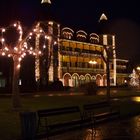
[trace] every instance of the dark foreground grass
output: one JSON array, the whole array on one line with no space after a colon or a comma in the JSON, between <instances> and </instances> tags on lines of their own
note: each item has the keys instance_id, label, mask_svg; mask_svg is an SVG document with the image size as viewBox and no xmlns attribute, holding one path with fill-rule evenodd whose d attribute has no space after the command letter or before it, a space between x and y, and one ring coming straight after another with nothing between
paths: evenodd
<instances>
[{"instance_id":1,"label":"dark foreground grass","mask_svg":"<svg viewBox=\"0 0 140 140\"><path fill-rule=\"evenodd\" d=\"M105 98L102 96L81 96L47 96L33 97L29 96L31 97L22 97L22 104L23 106L21 111L35 111L39 109L44 109L49 108L60 107L76 105L82 106L82 104L90 102L93 102L94 99L96 101L101 100ZM12 106L11 98L9 97L5 98L0 98L0 136L0 140L16 140L21 139L20 136L20 130L21 126L20 125L20 121L19 112L15 112L11 110Z\"/></svg>"},{"instance_id":2,"label":"dark foreground grass","mask_svg":"<svg viewBox=\"0 0 140 140\"><path fill-rule=\"evenodd\" d=\"M103 100L107 97L103 96L94 96L75 95L71 96L30 96L22 97L22 103L23 107L21 111L35 111L39 109L53 108L60 107L78 105L82 110L82 105L87 103L98 102L99 100ZM10 97L4 98L5 97L1 97L0 100L0 140L20 140L21 138L20 130L21 126L20 125L20 121L19 112L15 112L11 110L12 106L12 102ZM121 114L124 115L129 115L136 114L140 112L140 103L122 100L118 102L114 102L119 104L121 107Z\"/></svg>"}]
</instances>

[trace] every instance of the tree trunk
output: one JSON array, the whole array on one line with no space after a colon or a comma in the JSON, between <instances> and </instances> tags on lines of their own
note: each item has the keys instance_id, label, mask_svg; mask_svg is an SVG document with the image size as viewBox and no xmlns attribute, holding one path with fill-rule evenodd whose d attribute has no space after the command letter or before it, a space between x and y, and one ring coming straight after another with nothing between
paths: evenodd
<instances>
[{"instance_id":1,"label":"tree trunk","mask_svg":"<svg viewBox=\"0 0 140 140\"><path fill-rule=\"evenodd\" d=\"M12 90L12 103L14 111L15 110L19 110L17 109L21 108L21 103L19 89L19 81L20 67L19 57L17 56L13 56L13 75Z\"/></svg>"},{"instance_id":2,"label":"tree trunk","mask_svg":"<svg viewBox=\"0 0 140 140\"><path fill-rule=\"evenodd\" d=\"M107 80L107 100L110 101L110 75L109 62L109 56L107 56L106 66Z\"/></svg>"}]
</instances>

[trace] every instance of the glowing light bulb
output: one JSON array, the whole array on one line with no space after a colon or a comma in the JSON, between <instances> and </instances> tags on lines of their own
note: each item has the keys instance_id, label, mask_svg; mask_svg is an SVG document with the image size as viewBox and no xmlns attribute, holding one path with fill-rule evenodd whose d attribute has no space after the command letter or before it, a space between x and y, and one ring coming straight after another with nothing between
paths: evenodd
<instances>
[{"instance_id":1,"label":"glowing light bulb","mask_svg":"<svg viewBox=\"0 0 140 140\"><path fill-rule=\"evenodd\" d=\"M3 28L2 31L3 32L7 31Z\"/></svg>"},{"instance_id":2,"label":"glowing light bulb","mask_svg":"<svg viewBox=\"0 0 140 140\"><path fill-rule=\"evenodd\" d=\"M54 44L55 45L58 43L55 41Z\"/></svg>"},{"instance_id":3,"label":"glowing light bulb","mask_svg":"<svg viewBox=\"0 0 140 140\"><path fill-rule=\"evenodd\" d=\"M20 57L19 60L19 62L23 59Z\"/></svg>"},{"instance_id":4,"label":"glowing light bulb","mask_svg":"<svg viewBox=\"0 0 140 140\"><path fill-rule=\"evenodd\" d=\"M8 54L8 57L11 57L11 54Z\"/></svg>"},{"instance_id":5,"label":"glowing light bulb","mask_svg":"<svg viewBox=\"0 0 140 140\"><path fill-rule=\"evenodd\" d=\"M4 38L1 39L2 43L6 40Z\"/></svg>"},{"instance_id":6,"label":"glowing light bulb","mask_svg":"<svg viewBox=\"0 0 140 140\"><path fill-rule=\"evenodd\" d=\"M20 64L18 64L17 66L18 70L20 68Z\"/></svg>"},{"instance_id":7,"label":"glowing light bulb","mask_svg":"<svg viewBox=\"0 0 140 140\"><path fill-rule=\"evenodd\" d=\"M41 54L41 51L39 51L38 54Z\"/></svg>"},{"instance_id":8,"label":"glowing light bulb","mask_svg":"<svg viewBox=\"0 0 140 140\"><path fill-rule=\"evenodd\" d=\"M18 25L15 23L12 25L15 27Z\"/></svg>"},{"instance_id":9,"label":"glowing light bulb","mask_svg":"<svg viewBox=\"0 0 140 140\"><path fill-rule=\"evenodd\" d=\"M2 52L2 56L5 56L5 52Z\"/></svg>"},{"instance_id":10,"label":"glowing light bulb","mask_svg":"<svg viewBox=\"0 0 140 140\"><path fill-rule=\"evenodd\" d=\"M42 0L41 2L42 4L45 3L51 4L51 1L49 0Z\"/></svg>"},{"instance_id":11,"label":"glowing light bulb","mask_svg":"<svg viewBox=\"0 0 140 140\"><path fill-rule=\"evenodd\" d=\"M46 45L43 45L44 50L46 47Z\"/></svg>"}]
</instances>

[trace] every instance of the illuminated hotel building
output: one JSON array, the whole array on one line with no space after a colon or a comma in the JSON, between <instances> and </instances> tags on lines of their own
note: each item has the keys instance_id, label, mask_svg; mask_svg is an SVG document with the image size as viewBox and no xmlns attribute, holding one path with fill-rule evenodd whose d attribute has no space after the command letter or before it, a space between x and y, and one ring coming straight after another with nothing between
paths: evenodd
<instances>
[{"instance_id":1,"label":"illuminated hotel building","mask_svg":"<svg viewBox=\"0 0 140 140\"><path fill-rule=\"evenodd\" d=\"M107 57L105 49L105 47L108 49L110 61L109 65L110 71L110 83L112 86L121 85L125 83L128 78L129 75L127 71L128 60L126 60L118 59L116 55L116 48L115 35L109 34L103 32L99 34L93 33L87 34L84 30L74 31L70 28L66 27L61 29L60 33L59 46L58 60L59 60L59 67L58 74L59 72L58 78L62 81L64 86L78 87L82 84L87 83L93 81L95 81L98 86L106 86L107 84L106 71L106 64L103 58ZM100 23L103 23L100 28L104 28L103 25L107 21L107 17L103 14L102 14L99 20Z\"/></svg>"},{"instance_id":2,"label":"illuminated hotel building","mask_svg":"<svg viewBox=\"0 0 140 140\"><path fill-rule=\"evenodd\" d=\"M112 55L110 61L110 77L111 85L116 86L116 84L123 84L128 75L126 72L126 66L127 60L116 59L115 42L115 36L113 35L97 35L96 33L92 33L88 35L85 31L81 30L77 31L76 33L71 29L67 27L66 27L61 30L61 33L59 45L60 49L59 58L60 63L59 76L60 80L62 81L64 86L78 87L79 85L93 81L95 81L96 82L98 86L106 86L106 65L103 59L101 53L105 53L103 44L107 46L111 46L112 48Z\"/></svg>"},{"instance_id":3,"label":"illuminated hotel building","mask_svg":"<svg viewBox=\"0 0 140 140\"><path fill-rule=\"evenodd\" d=\"M110 54L110 82L112 86L120 85L124 84L129 75L127 72L127 68L128 60L124 60L120 59L116 56L116 52L115 35L107 34L99 34L93 33L87 34L84 30L75 31L68 27L60 28L60 25L54 22L48 21L48 28L46 30L52 39L47 42L46 47L47 49L42 58L35 58L28 56L25 59L22 64L20 80L20 85L26 87L32 87L39 79L40 85L46 86L48 81L54 82L53 81L58 78L63 82L63 86L67 86L76 87L81 86L79 85L93 81L95 81L98 86L106 86L107 82L106 77L106 65L102 56L106 57L106 53L104 47L108 47L111 49ZM0 58L0 87L4 87L12 85L11 77L12 73L11 67L12 65L10 60L5 58ZM36 37L36 47L39 47L39 43ZM103 18L107 18L104 15ZM29 64L32 67L28 67Z\"/></svg>"}]
</instances>

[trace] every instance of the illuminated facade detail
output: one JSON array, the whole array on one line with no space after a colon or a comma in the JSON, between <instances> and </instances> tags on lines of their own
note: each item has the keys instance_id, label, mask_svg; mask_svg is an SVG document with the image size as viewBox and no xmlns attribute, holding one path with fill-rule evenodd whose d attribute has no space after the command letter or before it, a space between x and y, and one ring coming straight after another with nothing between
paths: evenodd
<instances>
[{"instance_id":1,"label":"illuminated facade detail","mask_svg":"<svg viewBox=\"0 0 140 140\"><path fill-rule=\"evenodd\" d=\"M99 21L104 20L108 20L107 16L103 13L102 14L99 20Z\"/></svg>"},{"instance_id":2,"label":"illuminated facade detail","mask_svg":"<svg viewBox=\"0 0 140 140\"><path fill-rule=\"evenodd\" d=\"M87 37L87 33L85 31L81 30L80 30L76 32L76 36L77 40L84 41L85 41Z\"/></svg>"},{"instance_id":3,"label":"illuminated facade detail","mask_svg":"<svg viewBox=\"0 0 140 140\"><path fill-rule=\"evenodd\" d=\"M128 60L120 59L116 59L116 81L117 85L120 85L126 83L125 81L128 80L129 74L126 72L128 63L129 63Z\"/></svg>"},{"instance_id":4,"label":"illuminated facade detail","mask_svg":"<svg viewBox=\"0 0 140 140\"><path fill-rule=\"evenodd\" d=\"M96 80L95 77L98 73L104 73L103 66L104 63L102 59L101 58L100 53L103 49L103 47L101 45L88 43L82 41L68 40L64 38L63 40L61 37L60 42L60 56L61 54L60 59L62 65L61 72L62 70L62 75L64 75L69 72L70 75L72 75L71 77L69 76L62 76L61 79L62 77L61 81L63 81L63 85L66 86L71 81L72 85L70 86L78 86L81 84ZM97 63L92 64L88 63L92 60ZM103 85L102 82L98 82L101 86ZM62 29L62 35L63 33L64 29L63 31ZM94 73L95 73L95 75L91 74ZM84 36L80 36L81 38ZM84 31L83 33L85 33ZM97 37L98 39L98 36Z\"/></svg>"},{"instance_id":5,"label":"illuminated facade detail","mask_svg":"<svg viewBox=\"0 0 140 140\"><path fill-rule=\"evenodd\" d=\"M67 39L72 39L74 32L71 28L66 27L62 29L62 33L61 36Z\"/></svg>"},{"instance_id":6,"label":"illuminated facade detail","mask_svg":"<svg viewBox=\"0 0 140 140\"><path fill-rule=\"evenodd\" d=\"M40 80L40 60L39 55L36 55L35 58L35 76L36 82ZM36 50L39 50L40 45L39 42L39 38L40 38L39 34L37 35L36 36L36 42L35 40L36 45L35 43ZM35 29L38 34L39 32L39 28L40 24L38 23Z\"/></svg>"},{"instance_id":7,"label":"illuminated facade detail","mask_svg":"<svg viewBox=\"0 0 140 140\"><path fill-rule=\"evenodd\" d=\"M136 71L134 68L132 74L130 74L130 79L131 77L130 81L130 85L133 87L139 87L139 76Z\"/></svg>"},{"instance_id":8,"label":"illuminated facade detail","mask_svg":"<svg viewBox=\"0 0 140 140\"><path fill-rule=\"evenodd\" d=\"M82 30L76 32L76 38L77 40L72 39L74 34L73 30L69 28L64 28L61 30L60 43L59 41L60 49L59 57L60 65L60 79L63 83L64 86L69 86L76 87L88 82L94 81L96 82L98 86L106 86L107 82L106 77L106 66L101 55L101 53L105 53L103 44L104 45L106 45L111 46L112 50L112 54L110 66L110 77L111 85L115 85L118 84L117 81L117 76L119 75L116 70L117 70L116 56L115 41L115 36L113 35L98 35L95 33L90 34L89 36ZM96 44L91 41L91 37L92 37L92 39L96 40ZM84 34L82 35L77 37L77 33ZM66 31L70 36L70 37L66 36ZM88 38L90 43L86 42L87 40ZM84 40L86 36L86 41L82 40L83 38ZM127 74L123 74L126 75L123 77L127 77ZM122 84L123 82L119 83Z\"/></svg>"},{"instance_id":9,"label":"illuminated facade detail","mask_svg":"<svg viewBox=\"0 0 140 140\"><path fill-rule=\"evenodd\" d=\"M99 43L99 36L95 33L91 33L90 36L90 42L92 43L96 43L94 44Z\"/></svg>"},{"instance_id":10,"label":"illuminated facade detail","mask_svg":"<svg viewBox=\"0 0 140 140\"><path fill-rule=\"evenodd\" d=\"M103 35L103 45L108 45L107 35Z\"/></svg>"},{"instance_id":11,"label":"illuminated facade detail","mask_svg":"<svg viewBox=\"0 0 140 140\"><path fill-rule=\"evenodd\" d=\"M48 71L49 77L49 81L53 81L53 74L54 76L53 72L54 74L53 65L53 54L52 56L53 51L52 44L51 45L52 39L52 38L51 36L48 42L48 52L49 56L48 54L49 67Z\"/></svg>"},{"instance_id":12,"label":"illuminated facade detail","mask_svg":"<svg viewBox=\"0 0 140 140\"><path fill-rule=\"evenodd\" d=\"M42 4L45 3L51 4L51 1L49 0L42 0L41 2Z\"/></svg>"},{"instance_id":13,"label":"illuminated facade detail","mask_svg":"<svg viewBox=\"0 0 140 140\"><path fill-rule=\"evenodd\" d=\"M34 62L32 70L34 72L32 77L36 79L36 82L41 79L41 85L43 82L43 78L46 86L48 81L53 81L57 78L62 81L64 86L69 86L73 87L76 86L80 86L80 85L91 81L95 81L99 86L107 86L106 73L106 65L100 53L104 53L104 56L106 56L104 48L104 45L110 46L113 52L111 57L110 70L110 77L111 85L122 85L128 76L126 72L128 60L116 59L115 36L106 34L102 35L99 35L95 33L92 33L88 35L85 31L81 30L74 32L71 28L66 27L60 30L60 25L56 23L51 21L45 23L45 30L44 34L42 28L38 29L42 24L38 24L34 30L29 35L28 42L24 42L23 49L26 49L28 44L28 54L34 54L33 62L35 57L35 71L34 68ZM6 46L1 53L1 55L11 57L12 54L7 54L9 51ZM33 41L34 46L30 48L29 41ZM18 51L18 47L14 47L14 52ZM3 38L0 43L4 43L5 39ZM22 53L21 58L25 56L25 53ZM18 39L21 40L21 37ZM30 39L33 38L33 40ZM42 55L39 54L42 53ZM20 67L20 65L17 66ZM44 21L43 24L44 26ZM22 36L22 32L21 33Z\"/></svg>"},{"instance_id":14,"label":"illuminated facade detail","mask_svg":"<svg viewBox=\"0 0 140 140\"><path fill-rule=\"evenodd\" d=\"M42 23L46 25L47 35L45 37L46 42L43 46L43 49L45 49L44 55L41 59L38 55L38 57L35 57L35 74L38 79L42 81L40 82L45 84L44 85L48 82L46 81L54 81L55 79L60 77L60 62L58 60L60 56L58 51L60 50L59 47L59 38L60 30L59 32L60 25L54 22L50 21L45 23ZM39 34L36 38L36 48L37 50L40 46L39 38ZM38 29L40 33L40 31L38 27L35 29L37 33L37 29Z\"/></svg>"},{"instance_id":15,"label":"illuminated facade detail","mask_svg":"<svg viewBox=\"0 0 140 140\"><path fill-rule=\"evenodd\" d=\"M115 36L112 36L112 40L113 52L113 68L114 72L113 76L115 77L113 77L114 81L114 87L116 84L116 55L115 42Z\"/></svg>"}]
</instances>

